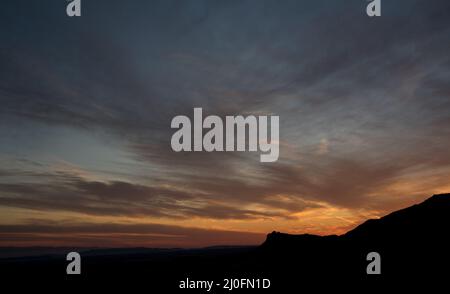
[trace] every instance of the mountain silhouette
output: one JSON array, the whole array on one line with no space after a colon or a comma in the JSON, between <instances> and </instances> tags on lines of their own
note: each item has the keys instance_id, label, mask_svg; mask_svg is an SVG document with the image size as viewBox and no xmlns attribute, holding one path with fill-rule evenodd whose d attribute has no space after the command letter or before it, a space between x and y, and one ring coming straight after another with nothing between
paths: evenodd
<instances>
[{"instance_id":1,"label":"mountain silhouette","mask_svg":"<svg viewBox=\"0 0 450 294\"><path fill-rule=\"evenodd\" d=\"M396 211L378 219L371 219L367 221L341 236L333 235L323 237L309 234L295 235L286 234L275 232L270 233L262 246L280 246L291 247L297 243L312 242L319 240L330 240L345 239L351 241L367 243L381 244L395 240L402 242L426 238L435 239L441 239L449 228L450 220L450 194L436 194L423 202L401 210Z\"/></svg>"},{"instance_id":2,"label":"mountain silhouette","mask_svg":"<svg viewBox=\"0 0 450 294\"><path fill-rule=\"evenodd\" d=\"M389 214L383 217L366 221L352 230L342 235L319 236L307 234L293 235L276 232L269 233L264 243L259 246L235 247L213 247L201 249L148 249L144 248L112 249L93 249L83 253L82 276L66 276L65 271L66 261L64 255L48 255L40 257L0 259L0 276L6 280L38 278L55 282L54 280L106 285L112 281L136 285L151 282L151 290L157 289L168 293L183 291L178 288L179 281L188 278L202 280L210 279L222 283L224 278L266 278L271 280L271 288L260 292L267 293L281 293L295 289L327 289L334 290L362 283L371 287L395 283L402 286L432 281L433 285L444 284L450 272L449 244L450 212L450 194L435 195L421 203ZM366 255L371 252L377 252L381 258L381 275L368 275L366 269L369 262ZM213 293L230 293L226 289L216 288Z\"/></svg>"},{"instance_id":3,"label":"mountain silhouette","mask_svg":"<svg viewBox=\"0 0 450 294\"><path fill-rule=\"evenodd\" d=\"M344 235L349 238L374 241L384 239L390 239L407 240L413 237L428 238L438 238L448 230L450 221L450 194L435 195L421 203L392 213L377 220L369 220Z\"/></svg>"},{"instance_id":4,"label":"mountain silhouette","mask_svg":"<svg viewBox=\"0 0 450 294\"><path fill-rule=\"evenodd\" d=\"M414 277L430 280L441 280L450 273L448 251L450 247L450 194L435 195L421 203L389 214L381 218L368 220L354 229L340 236L291 235L277 232L270 233L260 248L263 256L269 256L271 265L282 266L277 260L288 259L303 265L298 272L312 279L318 276L325 276L337 279L352 277L363 279L402 280ZM381 257L381 276L367 276L366 269L368 262L366 258L369 252L378 252Z\"/></svg>"}]
</instances>

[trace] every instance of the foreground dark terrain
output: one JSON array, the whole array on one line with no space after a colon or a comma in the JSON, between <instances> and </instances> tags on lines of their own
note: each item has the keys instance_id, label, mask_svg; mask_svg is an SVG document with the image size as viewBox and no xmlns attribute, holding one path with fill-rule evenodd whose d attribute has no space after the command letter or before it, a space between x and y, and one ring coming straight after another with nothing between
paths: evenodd
<instances>
[{"instance_id":1,"label":"foreground dark terrain","mask_svg":"<svg viewBox=\"0 0 450 294\"><path fill-rule=\"evenodd\" d=\"M0 260L0 272L2 281L31 281L37 279L54 283L63 282L71 284L113 286L117 284L126 285L145 285L148 293L174 292L207 293L205 289L179 289L180 281L191 280L213 280L215 284L210 293L231 292L223 289L225 279L237 278L254 279L270 279L271 285L269 289L250 290L232 290L239 292L279 293L282 289L289 290L311 288L345 288L349 285L361 284L371 286L395 283L399 285L406 283L410 286L432 281L434 285L444 283L450 272L448 267L450 259L447 252L449 247L450 194L440 194L432 197L422 203L390 214L377 220L369 220L342 236L289 235L275 232L268 235L266 241L258 247L216 247L200 249L147 249L143 248L121 249L85 249L80 251L82 258L82 274L69 276L65 274L67 262L63 253L66 248L52 254L50 250L42 256L28 248L30 257L17 257L20 253L18 249L4 248L0 252L5 257ZM366 258L367 254L374 251L381 255L381 275L367 275L366 268L369 262Z\"/></svg>"}]
</instances>

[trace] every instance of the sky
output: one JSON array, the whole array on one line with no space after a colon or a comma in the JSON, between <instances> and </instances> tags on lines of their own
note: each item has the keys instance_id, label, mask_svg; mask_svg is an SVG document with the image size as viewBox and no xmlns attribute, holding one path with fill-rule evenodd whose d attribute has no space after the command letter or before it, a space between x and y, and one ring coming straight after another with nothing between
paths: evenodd
<instances>
[{"instance_id":1,"label":"sky","mask_svg":"<svg viewBox=\"0 0 450 294\"><path fill-rule=\"evenodd\" d=\"M169 247L258 244L273 230L291 233L342 234L364 221L419 202L434 194L450 192L450 2L446 0L408 0L382 1L382 16L370 18L365 14L366 0L329 1L321 0L270 1L260 0L118 1L112 0L82 1L82 16L70 18L64 13L68 2L61 0L32 1L8 0L1 3L0 17L0 246ZM174 152L170 147L172 118L177 115L193 116L193 107L202 107L205 115L278 115L280 120L280 156L277 162L261 163L256 152Z\"/></svg>"}]
</instances>

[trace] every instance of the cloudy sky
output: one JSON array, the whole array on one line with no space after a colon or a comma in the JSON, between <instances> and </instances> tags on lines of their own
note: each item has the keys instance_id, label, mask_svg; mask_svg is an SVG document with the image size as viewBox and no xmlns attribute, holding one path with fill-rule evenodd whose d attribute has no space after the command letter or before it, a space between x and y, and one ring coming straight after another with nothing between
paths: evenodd
<instances>
[{"instance_id":1,"label":"cloudy sky","mask_svg":"<svg viewBox=\"0 0 450 294\"><path fill-rule=\"evenodd\" d=\"M82 17L67 18L64 0L28 1L2 1L0 19L0 246L175 246L191 247L224 244L259 244L271 230L295 233L340 234L363 221L418 202L438 192L450 192L450 2L446 0L410 0L382 1L382 17L370 18L365 14L366 0L324 1L311 0L279 1L212 0L196 1L82 1ZM202 107L205 115L278 115L280 119L280 159L273 163L260 163L259 153L237 152L173 152L170 146L172 118L177 115L192 116L194 107Z\"/></svg>"}]
</instances>

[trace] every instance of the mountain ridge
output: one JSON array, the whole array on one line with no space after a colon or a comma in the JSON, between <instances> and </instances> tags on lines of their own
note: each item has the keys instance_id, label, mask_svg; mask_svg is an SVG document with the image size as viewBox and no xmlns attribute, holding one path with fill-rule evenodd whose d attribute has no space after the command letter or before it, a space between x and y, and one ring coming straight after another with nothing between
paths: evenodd
<instances>
[{"instance_id":1,"label":"mountain ridge","mask_svg":"<svg viewBox=\"0 0 450 294\"><path fill-rule=\"evenodd\" d=\"M306 241L315 241L323 239L362 238L370 238L369 235L376 237L381 233L380 230L386 230L386 226L403 227L407 225L419 225L419 229L425 227L419 223L426 224L444 217L448 214L450 217L450 193L436 194L426 199L420 203L409 206L392 212L386 215L376 219L368 219L353 229L341 235L327 235L323 236L311 234L291 234L274 231L268 234L265 241L261 246L266 246L269 244L279 242L283 243L289 241L295 242ZM429 226L429 232L435 233L436 229ZM387 234L393 234L392 229L388 229ZM434 210L431 214L426 210ZM401 231L395 232L404 235ZM423 218L419 219L421 215L427 218Z\"/></svg>"}]
</instances>

